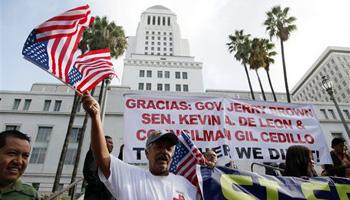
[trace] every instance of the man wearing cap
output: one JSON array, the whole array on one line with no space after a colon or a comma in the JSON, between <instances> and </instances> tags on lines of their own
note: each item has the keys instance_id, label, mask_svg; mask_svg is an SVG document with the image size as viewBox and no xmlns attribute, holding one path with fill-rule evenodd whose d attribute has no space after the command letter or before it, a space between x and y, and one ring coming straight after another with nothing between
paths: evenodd
<instances>
[{"instance_id":1,"label":"man wearing cap","mask_svg":"<svg viewBox=\"0 0 350 200\"><path fill-rule=\"evenodd\" d=\"M324 166L325 170L327 176L336 176L350 178L350 159L349 155L347 155L345 151L346 151L345 140L342 138L334 138L331 143L333 149L330 153L333 161L333 165L326 165Z\"/></svg>"},{"instance_id":2,"label":"man wearing cap","mask_svg":"<svg viewBox=\"0 0 350 200\"><path fill-rule=\"evenodd\" d=\"M157 199L162 200L172 199L190 200L199 198L196 188L188 180L183 177L169 173L170 162L175 150L175 145L178 141L177 137L173 132L163 131L155 131L151 133L146 142L146 156L149 162L149 170L145 170L141 168L128 164L109 154L104 137L104 134L100 117L100 109L98 103L88 94L84 94L82 100L84 108L90 115L92 120L91 133L91 146L96 162L99 167L99 177L116 199L136 199L153 200Z\"/></svg>"}]
</instances>

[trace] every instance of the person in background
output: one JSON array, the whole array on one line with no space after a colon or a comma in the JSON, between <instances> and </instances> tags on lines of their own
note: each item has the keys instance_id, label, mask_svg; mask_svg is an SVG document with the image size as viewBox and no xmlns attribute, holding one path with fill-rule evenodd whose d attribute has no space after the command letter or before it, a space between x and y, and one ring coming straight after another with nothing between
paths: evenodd
<instances>
[{"instance_id":1,"label":"person in background","mask_svg":"<svg viewBox=\"0 0 350 200\"><path fill-rule=\"evenodd\" d=\"M87 183L85 190L84 200L113 200L114 198L105 186L100 180L98 176L98 168L92 152L90 148L86 155L84 163L83 172L84 177ZM105 140L107 145L108 152L111 153L113 149L113 141L111 137L109 136L105 136Z\"/></svg>"},{"instance_id":2,"label":"person in background","mask_svg":"<svg viewBox=\"0 0 350 200\"><path fill-rule=\"evenodd\" d=\"M95 99L88 94L84 94L82 100L83 106L91 118L91 147L96 161L99 168L99 175L100 179L111 192L115 198L120 199L150 200L159 199L169 200L172 199L182 199L191 200L201 198L197 193L197 189L187 179L182 176L173 174L169 172L170 163L175 150L175 145L179 142L175 133L171 131L152 131L146 140L145 151L149 166L148 170L143 169L126 163L113 156L108 152L106 143L104 139L104 133L100 116L100 110L99 105Z\"/></svg>"},{"instance_id":3,"label":"person in background","mask_svg":"<svg viewBox=\"0 0 350 200\"><path fill-rule=\"evenodd\" d=\"M206 165L210 167L215 167L217 162L217 155L212 149L208 149L205 153L204 156L207 160Z\"/></svg>"},{"instance_id":4,"label":"person in background","mask_svg":"<svg viewBox=\"0 0 350 200\"><path fill-rule=\"evenodd\" d=\"M283 174L284 176L305 177L312 177L317 176L317 175L314 169L314 162L312 157L312 153L310 149L304 146L299 145L295 145L289 147L286 154L285 170Z\"/></svg>"},{"instance_id":5,"label":"person in background","mask_svg":"<svg viewBox=\"0 0 350 200\"><path fill-rule=\"evenodd\" d=\"M120 147L119 154L118 155L118 159L123 160L123 153L124 145L123 143Z\"/></svg>"},{"instance_id":6,"label":"person in background","mask_svg":"<svg viewBox=\"0 0 350 200\"><path fill-rule=\"evenodd\" d=\"M24 172L27 166L31 148L30 142L30 138L25 134L19 131L15 130L9 130L0 133L0 200L38 200L39 198L38 192L35 190L33 186L23 183L20 179Z\"/></svg>"},{"instance_id":7,"label":"person in background","mask_svg":"<svg viewBox=\"0 0 350 200\"><path fill-rule=\"evenodd\" d=\"M333 163L333 165L324 165L323 168L325 169L323 175L330 176L334 176L350 178L350 157L346 152L346 150L345 139L341 138L334 138L331 143L332 146L331 146L333 150L330 152Z\"/></svg>"}]
</instances>

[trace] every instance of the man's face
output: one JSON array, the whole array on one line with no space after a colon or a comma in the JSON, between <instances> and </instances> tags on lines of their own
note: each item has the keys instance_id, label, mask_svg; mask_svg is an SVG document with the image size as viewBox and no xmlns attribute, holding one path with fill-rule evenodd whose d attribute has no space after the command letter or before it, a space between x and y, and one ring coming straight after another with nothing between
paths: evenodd
<instances>
[{"instance_id":1,"label":"man's face","mask_svg":"<svg viewBox=\"0 0 350 200\"><path fill-rule=\"evenodd\" d=\"M10 184L15 182L24 172L27 166L30 153L30 145L28 141L10 136L6 138L6 145L0 149L0 186L6 186Z\"/></svg>"},{"instance_id":2,"label":"man's face","mask_svg":"<svg viewBox=\"0 0 350 200\"><path fill-rule=\"evenodd\" d=\"M149 146L146 152L146 155L149 161L149 168L150 172L154 175L163 176L165 176L169 174L169 165L172 157L174 153L175 146L169 142L166 138L162 138L164 139L160 139L153 143Z\"/></svg>"},{"instance_id":3,"label":"man's face","mask_svg":"<svg viewBox=\"0 0 350 200\"><path fill-rule=\"evenodd\" d=\"M113 149L113 140L110 138L106 138L106 142L109 153L111 153Z\"/></svg>"},{"instance_id":4,"label":"man's face","mask_svg":"<svg viewBox=\"0 0 350 200\"><path fill-rule=\"evenodd\" d=\"M343 153L344 153L345 149L345 142L341 143L340 143L336 145L333 147L336 152L340 154Z\"/></svg>"}]
</instances>

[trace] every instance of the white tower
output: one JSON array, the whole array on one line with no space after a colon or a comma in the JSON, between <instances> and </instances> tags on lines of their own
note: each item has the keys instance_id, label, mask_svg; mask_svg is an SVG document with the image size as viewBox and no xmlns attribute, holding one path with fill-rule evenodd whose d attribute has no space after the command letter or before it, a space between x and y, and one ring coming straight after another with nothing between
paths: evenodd
<instances>
[{"instance_id":1,"label":"white tower","mask_svg":"<svg viewBox=\"0 0 350 200\"><path fill-rule=\"evenodd\" d=\"M181 39L180 28L176 21L176 15L169 9L163 6L157 5L147 9L141 16L141 20L138 25L136 36L128 36L128 47L124 61L124 67L122 79L122 85L130 86L134 90L176 91L191 92L203 92L202 63L194 61L194 57L190 57L188 39Z\"/></svg>"}]
</instances>

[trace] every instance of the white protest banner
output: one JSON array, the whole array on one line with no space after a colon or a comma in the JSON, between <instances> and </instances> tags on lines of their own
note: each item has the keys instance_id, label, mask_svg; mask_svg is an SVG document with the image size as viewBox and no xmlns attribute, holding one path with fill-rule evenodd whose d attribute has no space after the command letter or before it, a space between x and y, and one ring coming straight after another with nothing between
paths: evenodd
<instances>
[{"instance_id":1,"label":"white protest banner","mask_svg":"<svg viewBox=\"0 0 350 200\"><path fill-rule=\"evenodd\" d=\"M178 135L183 131L188 133L197 147L203 151L210 147L217 152L218 157L225 157L237 160L248 160L258 162L283 162L288 147L292 145L304 145L312 150L315 162L319 164L331 163L329 150L312 105L304 104L296 104L254 101L230 98L208 97L174 96L159 96L151 95L132 94L125 95L124 104L124 125L125 161L131 163L146 163L145 144L148 135L154 130L164 129L172 130Z\"/></svg>"}]
</instances>

